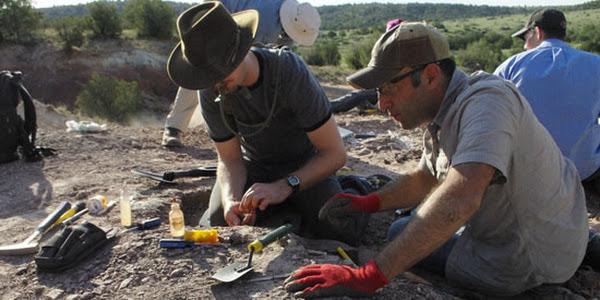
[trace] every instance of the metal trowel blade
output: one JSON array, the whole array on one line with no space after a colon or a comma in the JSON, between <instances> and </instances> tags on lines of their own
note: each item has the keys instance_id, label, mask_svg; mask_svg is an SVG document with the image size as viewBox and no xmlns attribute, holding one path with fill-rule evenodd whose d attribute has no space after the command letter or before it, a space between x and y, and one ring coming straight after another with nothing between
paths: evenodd
<instances>
[{"instance_id":1,"label":"metal trowel blade","mask_svg":"<svg viewBox=\"0 0 600 300\"><path fill-rule=\"evenodd\" d=\"M247 263L233 263L217 271L217 272L211 277L222 282L231 282L241 277L252 270L252 267L247 267Z\"/></svg>"}]
</instances>

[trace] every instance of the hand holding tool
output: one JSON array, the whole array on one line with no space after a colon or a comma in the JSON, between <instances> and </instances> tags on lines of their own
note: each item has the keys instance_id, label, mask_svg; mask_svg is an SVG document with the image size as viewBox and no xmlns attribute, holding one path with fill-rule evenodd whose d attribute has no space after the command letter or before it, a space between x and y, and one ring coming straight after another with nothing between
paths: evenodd
<instances>
[{"instance_id":1,"label":"hand holding tool","mask_svg":"<svg viewBox=\"0 0 600 300\"><path fill-rule=\"evenodd\" d=\"M157 217L157 218L150 219L146 220L141 223L138 223L133 226L128 228L121 231L121 234L131 231L136 230L146 230L157 226L161 224L162 223L161 219Z\"/></svg>"}]
</instances>

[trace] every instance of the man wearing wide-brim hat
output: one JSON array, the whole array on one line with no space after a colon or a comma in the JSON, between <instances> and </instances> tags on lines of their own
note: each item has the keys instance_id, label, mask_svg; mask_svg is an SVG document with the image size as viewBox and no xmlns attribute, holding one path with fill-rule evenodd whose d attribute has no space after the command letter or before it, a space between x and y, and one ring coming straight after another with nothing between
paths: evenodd
<instances>
[{"instance_id":1,"label":"man wearing wide-brim hat","mask_svg":"<svg viewBox=\"0 0 600 300\"><path fill-rule=\"evenodd\" d=\"M253 9L259 12L260 20L254 39L254 46L269 47L291 46L295 42L304 46L309 46L314 43L318 35L321 22L318 11L310 3L293 0L219 0L230 13ZM179 88L172 107L165 121L165 128L162 141L162 145L166 147L183 147L182 135L188 127L198 104L198 95L197 91Z\"/></svg>"},{"instance_id":2,"label":"man wearing wide-brim hat","mask_svg":"<svg viewBox=\"0 0 600 300\"><path fill-rule=\"evenodd\" d=\"M349 82L355 87L363 89L377 88L380 107L385 110L407 130L427 124L423 140L423 153L418 167L384 189L364 196L340 197L328 201L321 210L320 217L332 219L361 211L372 211L417 207L411 215L395 221L388 230L389 245L369 262L358 268L328 264L307 266L293 273L285 282L285 288L296 296L305 298L335 296L368 296L414 265L446 278L452 285L492 296L512 296L525 292L537 299L569 291L559 286L574 275L584 257L588 235L588 220L584 193L574 164L564 157L552 138L536 118L526 100L511 82L483 72L469 76L457 68L450 54L448 40L437 30L426 23L405 22L383 34L374 46L368 67L349 77Z\"/></svg>"},{"instance_id":3,"label":"man wearing wide-brim hat","mask_svg":"<svg viewBox=\"0 0 600 300\"><path fill-rule=\"evenodd\" d=\"M337 238L355 244L367 223L367 214L362 214L343 224L334 225L318 219L318 211L325 201L341 190L334 173L345 164L346 158L344 146L332 116L330 105L324 92L303 60L290 51L258 48L251 48L259 20L257 12L253 10L244 11L231 15L220 2L208 2L192 7L181 14L177 22L180 38L168 61L168 74L176 84L184 88L200 90L200 104L208 133L215 143L218 156L217 181L211 194L210 205L201 220L203 226L232 226L239 225L276 226L286 221L300 223L300 233L322 237Z\"/></svg>"}]
</instances>

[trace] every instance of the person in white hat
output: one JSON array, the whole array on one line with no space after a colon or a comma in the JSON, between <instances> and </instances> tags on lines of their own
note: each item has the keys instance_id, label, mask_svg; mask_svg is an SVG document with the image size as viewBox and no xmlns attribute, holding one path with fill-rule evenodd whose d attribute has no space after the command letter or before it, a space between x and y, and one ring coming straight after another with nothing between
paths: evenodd
<instances>
[{"instance_id":1,"label":"person in white hat","mask_svg":"<svg viewBox=\"0 0 600 300\"><path fill-rule=\"evenodd\" d=\"M389 245L367 263L358 268L331 264L309 265L294 272L284 283L285 289L296 297L307 298L339 296L367 297L405 271L416 265L449 280L455 286L493 296L513 296L525 292L533 299L540 299L567 290L559 286L574 275L584 257L588 236L588 219L584 192L575 165L563 155L514 84L497 76L481 72L470 76L457 68L450 54L448 41L436 28L420 22L405 22L383 34L374 46L368 67L347 78L352 86L363 89L377 88L380 106L406 130L427 125L423 139L423 152L419 166L395 182L387 184L383 190L363 196L339 194L324 204L319 217L333 222L358 212L373 212L418 206L412 216L399 219L388 229Z\"/></svg>"},{"instance_id":2,"label":"person in white hat","mask_svg":"<svg viewBox=\"0 0 600 300\"><path fill-rule=\"evenodd\" d=\"M230 14L220 2L206 2L192 7L181 14L177 23L180 41L169 56L167 69L170 80L185 89L199 90L202 115L209 135L214 142L218 158L216 183L211 192L209 205L199 222L204 227L248 225L275 227L291 221L297 233L322 238L333 238L356 244L368 222L368 214L358 214L345 224L331 224L328 220L318 220L318 211L330 197L342 190L334 173L346 163L345 148L332 115L330 103L315 76L301 58L289 50L251 47L259 21L257 10L248 10Z\"/></svg>"},{"instance_id":3,"label":"person in white hat","mask_svg":"<svg viewBox=\"0 0 600 300\"><path fill-rule=\"evenodd\" d=\"M305 2L299 3L295 0L222 0L220 1L230 13L253 9L258 11L260 19L253 46L271 47L276 46L290 46L295 42L301 45L308 46L312 45L318 36L321 20L318 11L310 4ZM197 91L179 88L171 110L167 116L162 141L162 145L166 147L181 147L183 144L181 140L181 133L187 129L198 104Z\"/></svg>"}]
</instances>

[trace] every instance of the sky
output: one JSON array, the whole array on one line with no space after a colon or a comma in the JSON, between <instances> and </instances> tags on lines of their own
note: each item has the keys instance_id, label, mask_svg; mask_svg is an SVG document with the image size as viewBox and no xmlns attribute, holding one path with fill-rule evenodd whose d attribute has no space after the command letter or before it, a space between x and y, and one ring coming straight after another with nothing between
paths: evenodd
<instances>
[{"instance_id":1,"label":"sky","mask_svg":"<svg viewBox=\"0 0 600 300\"><path fill-rule=\"evenodd\" d=\"M502 6L556 6L581 4L592 0L506 0L400 0L402 1L396 0L298 0L298 2L309 2L314 6L335 5L351 3L353 4L378 2L379 3L392 3L396 4L405 3L433 3L456 4L479 5ZM91 2L94 0L33 0L34 7L38 8L62 5L71 5ZM181 1L173 0L177 2L196 3L203 1Z\"/></svg>"}]
</instances>

